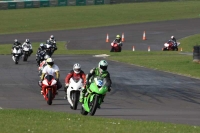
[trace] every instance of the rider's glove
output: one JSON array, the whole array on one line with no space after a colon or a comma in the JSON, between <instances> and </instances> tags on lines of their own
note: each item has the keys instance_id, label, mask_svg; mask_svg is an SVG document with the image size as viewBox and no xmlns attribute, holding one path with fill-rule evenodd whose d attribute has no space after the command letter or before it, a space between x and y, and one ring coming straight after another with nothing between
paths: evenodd
<instances>
[{"instance_id":1,"label":"rider's glove","mask_svg":"<svg viewBox=\"0 0 200 133\"><path fill-rule=\"evenodd\" d=\"M86 93L87 90L85 86L84 85L81 89L83 93Z\"/></svg>"}]
</instances>

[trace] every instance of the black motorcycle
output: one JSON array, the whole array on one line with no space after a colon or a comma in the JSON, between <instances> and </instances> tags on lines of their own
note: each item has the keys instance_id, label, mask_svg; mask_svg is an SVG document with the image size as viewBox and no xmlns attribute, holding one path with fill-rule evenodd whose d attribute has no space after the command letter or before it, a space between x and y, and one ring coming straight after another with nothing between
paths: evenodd
<instances>
[{"instance_id":1,"label":"black motorcycle","mask_svg":"<svg viewBox=\"0 0 200 133\"><path fill-rule=\"evenodd\" d=\"M36 54L36 59L38 66L39 66L42 61L43 61L46 54L46 53L45 49L44 51L40 51L40 52Z\"/></svg>"}]
</instances>

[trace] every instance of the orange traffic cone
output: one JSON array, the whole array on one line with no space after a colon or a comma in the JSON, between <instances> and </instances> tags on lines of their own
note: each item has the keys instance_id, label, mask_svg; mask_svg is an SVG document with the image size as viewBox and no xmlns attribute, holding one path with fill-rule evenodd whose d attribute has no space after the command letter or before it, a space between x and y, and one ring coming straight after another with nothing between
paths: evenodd
<instances>
[{"instance_id":1,"label":"orange traffic cone","mask_svg":"<svg viewBox=\"0 0 200 133\"><path fill-rule=\"evenodd\" d=\"M146 40L146 35L144 30L143 36L143 40Z\"/></svg>"},{"instance_id":2,"label":"orange traffic cone","mask_svg":"<svg viewBox=\"0 0 200 133\"><path fill-rule=\"evenodd\" d=\"M122 40L120 41L124 42L125 41L124 34L123 32L122 35Z\"/></svg>"},{"instance_id":3,"label":"orange traffic cone","mask_svg":"<svg viewBox=\"0 0 200 133\"><path fill-rule=\"evenodd\" d=\"M181 50L179 51L182 51L182 47Z\"/></svg>"},{"instance_id":4,"label":"orange traffic cone","mask_svg":"<svg viewBox=\"0 0 200 133\"><path fill-rule=\"evenodd\" d=\"M106 42L109 42L109 35L107 33Z\"/></svg>"},{"instance_id":5,"label":"orange traffic cone","mask_svg":"<svg viewBox=\"0 0 200 133\"><path fill-rule=\"evenodd\" d=\"M148 48L148 52L150 52L150 45Z\"/></svg>"},{"instance_id":6,"label":"orange traffic cone","mask_svg":"<svg viewBox=\"0 0 200 133\"><path fill-rule=\"evenodd\" d=\"M135 51L134 45L132 50Z\"/></svg>"}]
</instances>

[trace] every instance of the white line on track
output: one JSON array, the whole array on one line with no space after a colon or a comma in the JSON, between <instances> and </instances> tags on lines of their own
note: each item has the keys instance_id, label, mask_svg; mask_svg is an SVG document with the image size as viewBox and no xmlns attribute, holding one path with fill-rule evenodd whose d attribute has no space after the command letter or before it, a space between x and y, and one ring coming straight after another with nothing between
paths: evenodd
<instances>
[{"instance_id":1,"label":"white line on track","mask_svg":"<svg viewBox=\"0 0 200 133\"><path fill-rule=\"evenodd\" d=\"M0 109L3 109L1 106Z\"/></svg>"}]
</instances>

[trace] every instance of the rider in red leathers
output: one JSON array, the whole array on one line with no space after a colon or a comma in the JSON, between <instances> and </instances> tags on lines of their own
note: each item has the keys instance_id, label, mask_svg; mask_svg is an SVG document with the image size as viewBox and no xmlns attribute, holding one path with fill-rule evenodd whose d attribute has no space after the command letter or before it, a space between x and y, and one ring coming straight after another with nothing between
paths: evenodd
<instances>
[{"instance_id":1,"label":"rider in red leathers","mask_svg":"<svg viewBox=\"0 0 200 133\"><path fill-rule=\"evenodd\" d=\"M81 70L81 65L79 63L75 63L73 67L73 71L72 69L67 75L65 79L65 84L64 91L67 92L67 89L69 85L70 78L75 77L84 79L83 80L84 87L86 84L86 73L85 75L84 71ZM67 93L66 92L65 99L66 99L67 95L66 97Z\"/></svg>"}]
</instances>

